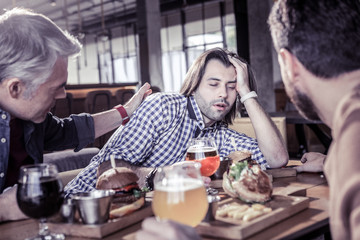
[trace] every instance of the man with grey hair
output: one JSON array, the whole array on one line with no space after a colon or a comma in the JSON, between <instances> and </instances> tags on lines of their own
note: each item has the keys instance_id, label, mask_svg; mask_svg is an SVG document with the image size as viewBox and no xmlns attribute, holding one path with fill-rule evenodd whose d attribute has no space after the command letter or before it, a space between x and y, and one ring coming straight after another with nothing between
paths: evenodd
<instances>
[{"instance_id":1,"label":"man with grey hair","mask_svg":"<svg viewBox=\"0 0 360 240\"><path fill-rule=\"evenodd\" d=\"M61 119L54 116L49 112L57 99L65 97L65 87L67 80L67 72L68 58L77 55L81 49L81 45L73 36L63 31L45 16L23 9L16 8L0 15L0 166L0 221L13 220L24 218L16 203L16 183L21 165L43 162L43 150L53 151L74 148L76 152L91 143L98 137L112 130L126 122L126 115L130 116L140 104L143 98L151 93L150 84L145 84L125 106L118 105L113 109L93 115L87 114L72 115L68 118Z\"/></svg>"}]
</instances>

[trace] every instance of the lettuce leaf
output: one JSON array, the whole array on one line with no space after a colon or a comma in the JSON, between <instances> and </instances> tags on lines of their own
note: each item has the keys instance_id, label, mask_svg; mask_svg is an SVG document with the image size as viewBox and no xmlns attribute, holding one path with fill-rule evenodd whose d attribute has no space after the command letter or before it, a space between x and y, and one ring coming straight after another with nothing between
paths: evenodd
<instances>
[{"instance_id":1,"label":"lettuce leaf","mask_svg":"<svg viewBox=\"0 0 360 240\"><path fill-rule=\"evenodd\" d=\"M248 167L248 163L245 159L245 161L238 162L231 165L230 167L229 176L231 179L238 180L240 179L241 173L243 170L243 169Z\"/></svg>"}]
</instances>

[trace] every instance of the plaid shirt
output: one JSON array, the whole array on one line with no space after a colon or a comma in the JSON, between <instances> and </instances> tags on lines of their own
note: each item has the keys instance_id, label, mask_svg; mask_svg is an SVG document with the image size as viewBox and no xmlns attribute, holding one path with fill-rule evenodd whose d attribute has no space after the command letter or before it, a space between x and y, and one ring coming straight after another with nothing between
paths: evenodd
<instances>
[{"instance_id":1,"label":"plaid shirt","mask_svg":"<svg viewBox=\"0 0 360 240\"><path fill-rule=\"evenodd\" d=\"M266 161L258 146L257 140L228 128L225 122L217 122L212 126L206 128L199 108L195 100L191 95L189 98L179 94L169 93L160 93L149 96L135 112L125 127L121 126L112 136L106 144L96 156L94 156L90 164L74 179L64 188L67 195L77 192L85 192L94 190L96 182L96 174L97 168L102 162L110 160L110 156L114 155L116 159L122 159L136 165L144 167L159 167L173 164L184 160L190 138L212 136L215 140L220 157L224 157L236 150L249 150L252 154L252 158L258 162L264 170L268 166Z\"/></svg>"}]
</instances>

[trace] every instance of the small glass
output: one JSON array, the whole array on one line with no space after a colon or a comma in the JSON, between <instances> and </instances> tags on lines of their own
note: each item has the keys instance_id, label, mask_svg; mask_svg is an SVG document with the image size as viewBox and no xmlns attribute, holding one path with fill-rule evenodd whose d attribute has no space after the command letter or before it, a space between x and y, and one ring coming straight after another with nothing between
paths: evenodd
<instances>
[{"instance_id":1,"label":"small glass","mask_svg":"<svg viewBox=\"0 0 360 240\"><path fill-rule=\"evenodd\" d=\"M193 161L201 163L201 175L206 177L210 177L216 172L220 165L220 157L218 153L215 141L212 137L204 137L198 138L191 139L187 151L185 161ZM206 190L209 195L215 195L219 192L217 190L210 187L209 186Z\"/></svg>"},{"instance_id":2,"label":"small glass","mask_svg":"<svg viewBox=\"0 0 360 240\"><path fill-rule=\"evenodd\" d=\"M186 157L186 161L193 161L201 163L201 175L204 176L209 177L214 174L219 167L220 163L220 159L214 139L210 137L205 137L201 138L195 138L190 140L189 146L187 150Z\"/></svg>"},{"instance_id":3,"label":"small glass","mask_svg":"<svg viewBox=\"0 0 360 240\"><path fill-rule=\"evenodd\" d=\"M23 166L20 169L17 192L17 202L22 212L30 218L34 218L39 220L39 231L38 235L32 238L28 238L26 239L40 240L65 239L64 234L51 234L46 223L46 219L58 213L63 203L63 187L61 182L58 177L58 172L55 165L43 163L44 164L38 164Z\"/></svg>"}]
</instances>

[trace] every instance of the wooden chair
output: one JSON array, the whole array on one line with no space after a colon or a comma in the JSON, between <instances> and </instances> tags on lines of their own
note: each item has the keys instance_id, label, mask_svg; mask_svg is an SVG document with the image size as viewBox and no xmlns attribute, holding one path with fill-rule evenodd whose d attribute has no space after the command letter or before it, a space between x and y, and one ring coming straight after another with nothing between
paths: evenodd
<instances>
[{"instance_id":1,"label":"wooden chair","mask_svg":"<svg viewBox=\"0 0 360 240\"><path fill-rule=\"evenodd\" d=\"M111 109L111 101L112 95L110 91L108 90L94 90L89 92L88 91L85 101L85 111L88 113L96 113Z\"/></svg>"},{"instance_id":2,"label":"wooden chair","mask_svg":"<svg viewBox=\"0 0 360 240\"><path fill-rule=\"evenodd\" d=\"M130 100L133 95L135 94L135 90L133 89L120 89L115 92L116 104L124 104L129 100Z\"/></svg>"},{"instance_id":3,"label":"wooden chair","mask_svg":"<svg viewBox=\"0 0 360 240\"><path fill-rule=\"evenodd\" d=\"M244 117L240 118L235 118L232 125L229 125L229 128L245 134L250 137L255 138L256 138L255 132L250 119L249 117ZM286 118L284 117L271 117L272 120L276 126L279 130L281 135L282 136L287 148L287 141L286 122Z\"/></svg>"}]
</instances>

